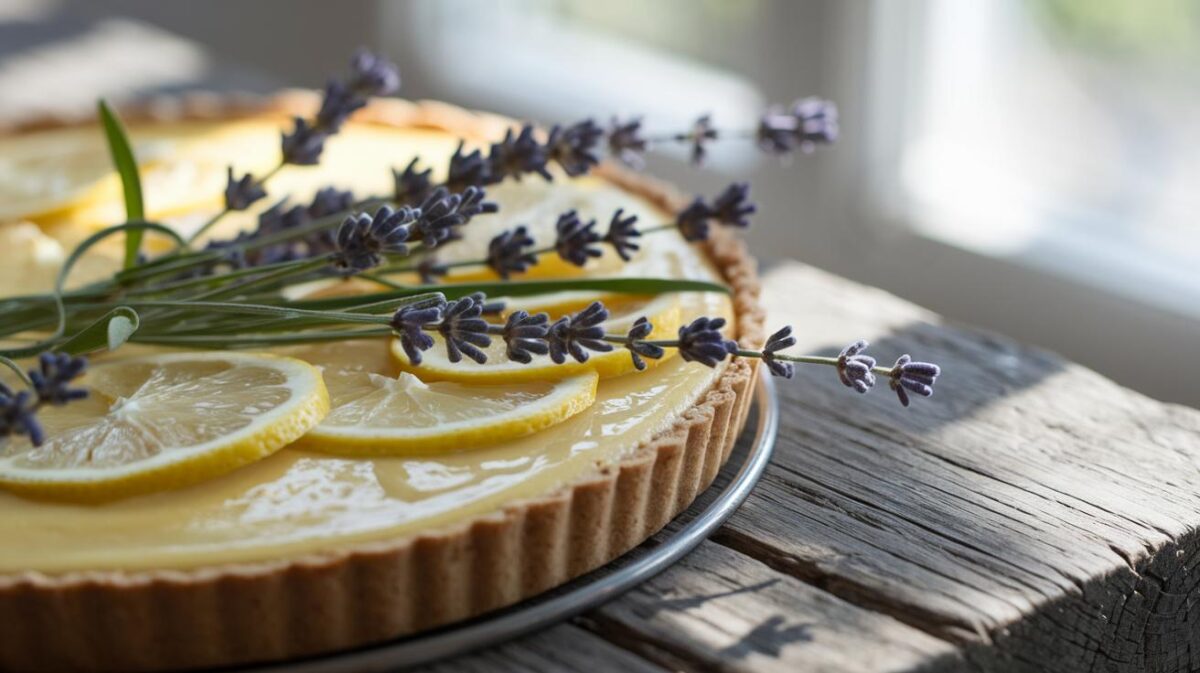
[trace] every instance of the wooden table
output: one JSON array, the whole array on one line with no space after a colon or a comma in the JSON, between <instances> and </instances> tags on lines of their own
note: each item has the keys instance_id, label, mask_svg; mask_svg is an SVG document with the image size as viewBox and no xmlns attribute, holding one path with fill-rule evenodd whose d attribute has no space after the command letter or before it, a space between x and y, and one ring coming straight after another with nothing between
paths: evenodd
<instances>
[{"instance_id":1,"label":"wooden table","mask_svg":"<svg viewBox=\"0 0 1200 673\"><path fill-rule=\"evenodd\" d=\"M747 502L719 533L676 566L631 593L575 620L501 647L445 662L429 670L450 673L469 671L806 671L1104 671L1200 671L1200 412L1150 400L1064 359L991 334L946 325L935 315L884 293L793 263L766 276L766 300L773 325L794 324L802 349L833 354L852 339L864 336L881 362L906 352L944 366L936 397L904 410L884 385L862 399L841 385L827 368L809 368L779 386L783 413L774 463Z\"/></svg>"}]
</instances>

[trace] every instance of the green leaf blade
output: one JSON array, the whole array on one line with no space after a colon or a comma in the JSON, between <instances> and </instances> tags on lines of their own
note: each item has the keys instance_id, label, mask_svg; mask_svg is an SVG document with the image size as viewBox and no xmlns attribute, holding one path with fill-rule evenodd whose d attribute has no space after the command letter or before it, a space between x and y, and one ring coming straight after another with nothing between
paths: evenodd
<instances>
[{"instance_id":1,"label":"green leaf blade","mask_svg":"<svg viewBox=\"0 0 1200 673\"><path fill-rule=\"evenodd\" d=\"M145 218L143 195L138 168L128 136L120 120L104 99L98 101L98 111L115 168L122 182L127 222L143 222ZM144 231L132 229L126 232L124 268L129 269L136 265Z\"/></svg>"},{"instance_id":2,"label":"green leaf blade","mask_svg":"<svg viewBox=\"0 0 1200 673\"><path fill-rule=\"evenodd\" d=\"M140 315L130 307L118 306L70 338L55 349L72 354L84 354L106 349L112 351L128 341L140 327Z\"/></svg>"}]
</instances>

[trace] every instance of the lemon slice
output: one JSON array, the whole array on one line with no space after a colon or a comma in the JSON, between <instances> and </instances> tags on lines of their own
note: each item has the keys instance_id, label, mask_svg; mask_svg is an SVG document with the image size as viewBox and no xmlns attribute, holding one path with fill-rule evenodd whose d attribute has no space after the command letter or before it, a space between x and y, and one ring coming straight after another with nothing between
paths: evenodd
<instances>
[{"instance_id":1,"label":"lemon slice","mask_svg":"<svg viewBox=\"0 0 1200 673\"><path fill-rule=\"evenodd\" d=\"M344 455L414 455L463 450L529 435L568 419L594 404L598 376L591 372L563 380L489 386L474 386L448 382L425 383L404 371L392 377L395 368L388 353L387 340L337 343L289 351L321 368L332 402L332 410L323 422L294 445L299 448Z\"/></svg>"},{"instance_id":2,"label":"lemon slice","mask_svg":"<svg viewBox=\"0 0 1200 673\"><path fill-rule=\"evenodd\" d=\"M614 350L602 353L592 352L588 360L581 363L569 358L564 364L556 364L547 356L535 356L528 365L509 360L505 353L506 348L502 339L493 336L491 345L482 349L487 355L487 362L480 364L465 358L457 363L449 362L444 343L440 336L434 336L435 346L426 352L420 365L413 365L396 339L392 341L392 354L401 369L414 374L424 381L453 381L478 384L511 383L560 379L591 371L598 373L601 378L609 378L636 371L630 353L624 348L614 345ZM654 327L649 339L672 339L680 326L681 311L678 299L674 294L664 294L647 301L631 302L606 322L607 328L611 333L625 334L638 317L646 316ZM669 349L662 359L645 359L646 365L652 367L676 354L675 349Z\"/></svg>"},{"instance_id":3,"label":"lemon slice","mask_svg":"<svg viewBox=\"0 0 1200 673\"><path fill-rule=\"evenodd\" d=\"M0 444L0 486L28 495L73 500L103 500L168 489L199 482L263 458L293 441L318 424L328 411L328 396L318 369L293 358L239 353L174 353L95 365L80 383L92 392L87 399L59 407L47 407L38 413L47 438L40 447L33 447L24 436Z\"/></svg>"}]
</instances>

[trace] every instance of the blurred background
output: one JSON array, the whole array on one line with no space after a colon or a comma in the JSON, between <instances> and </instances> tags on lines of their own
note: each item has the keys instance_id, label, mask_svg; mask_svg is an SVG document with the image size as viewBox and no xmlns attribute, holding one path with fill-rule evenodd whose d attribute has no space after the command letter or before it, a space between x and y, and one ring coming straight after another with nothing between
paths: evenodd
<instances>
[{"instance_id":1,"label":"blurred background","mask_svg":"<svg viewBox=\"0 0 1200 673\"><path fill-rule=\"evenodd\" d=\"M1054 350L1159 399L1200 406L1200 21L1200 0L604 0L341 0L211 0L201 3L119 0L0 0L0 121L57 111L88 110L99 95L118 100L185 89L269 91L282 86L320 87L358 45L374 47L401 63L405 97L440 99L541 122L642 113L649 130L676 130L708 111L720 127L752 127L763 106L812 94L834 99L840 106L842 138L837 145L784 166L748 146L719 143L705 168L691 168L683 155L655 157L647 170L698 192L713 191L733 179L749 179L760 207L750 242L766 262L791 257L906 297L961 322L985 327Z\"/></svg>"}]
</instances>

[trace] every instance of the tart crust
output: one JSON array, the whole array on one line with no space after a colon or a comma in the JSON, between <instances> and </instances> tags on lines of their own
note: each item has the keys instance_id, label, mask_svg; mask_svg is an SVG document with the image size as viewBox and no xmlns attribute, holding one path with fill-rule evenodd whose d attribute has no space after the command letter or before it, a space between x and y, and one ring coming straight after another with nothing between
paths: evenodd
<instances>
[{"instance_id":1,"label":"tart crust","mask_svg":"<svg viewBox=\"0 0 1200 673\"><path fill-rule=\"evenodd\" d=\"M588 474L542 497L512 502L500 510L448 528L275 562L229 564L188 570L76 572L53 576L34 572L0 576L0 670L136 671L207 667L287 659L367 645L470 617L526 599L611 561L662 528L712 482L746 422L758 361L735 358L716 381L668 428L615 464L599 464ZM126 119L152 121L227 119L271 113L306 114L316 108L313 93L291 91L266 97L195 94L154 100L122 112ZM375 101L355 115L354 120L393 126L434 128L472 139L498 138L513 121L432 101L409 102L391 99ZM755 263L740 240L719 229L703 246L731 288L738 341L748 348L762 344L764 320ZM685 205L677 193L663 183L604 164L596 173L672 213ZM90 122L82 119L46 118L0 131L44 129Z\"/></svg>"}]
</instances>

